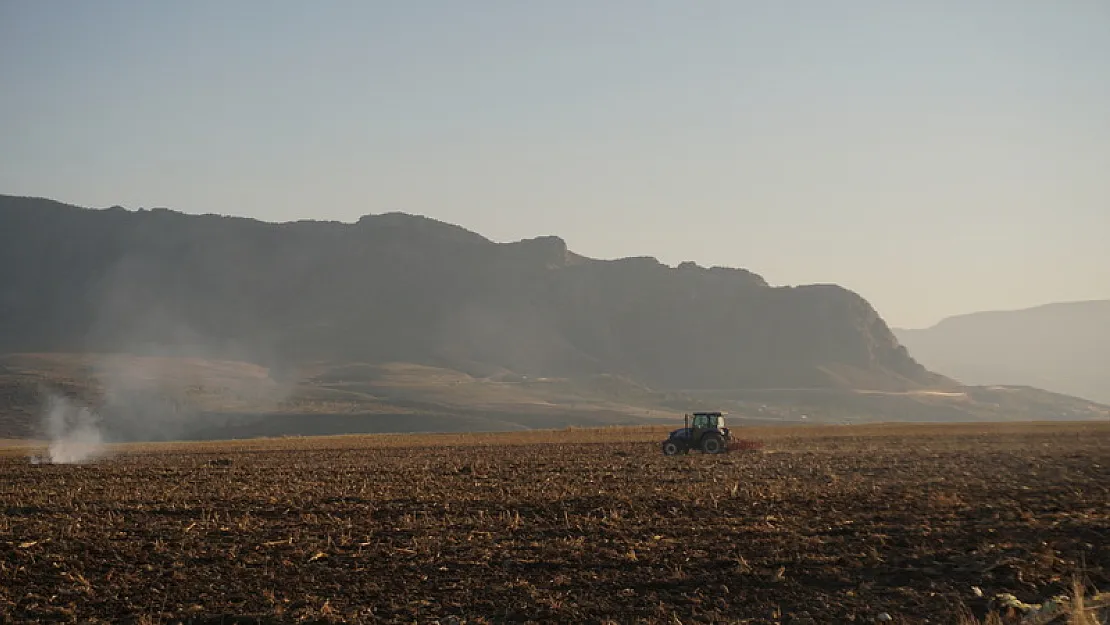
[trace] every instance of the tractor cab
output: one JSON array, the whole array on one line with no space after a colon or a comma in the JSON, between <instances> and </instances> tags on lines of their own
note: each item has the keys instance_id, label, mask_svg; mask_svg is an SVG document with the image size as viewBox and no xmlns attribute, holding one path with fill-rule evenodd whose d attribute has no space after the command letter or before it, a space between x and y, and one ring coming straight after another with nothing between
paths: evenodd
<instances>
[{"instance_id":1,"label":"tractor cab","mask_svg":"<svg viewBox=\"0 0 1110 625\"><path fill-rule=\"evenodd\" d=\"M722 431L727 433L728 430L725 426L725 418L723 414L719 412L696 412L691 415L686 415L687 427L691 427L694 431L703 433L712 430Z\"/></svg>"}]
</instances>

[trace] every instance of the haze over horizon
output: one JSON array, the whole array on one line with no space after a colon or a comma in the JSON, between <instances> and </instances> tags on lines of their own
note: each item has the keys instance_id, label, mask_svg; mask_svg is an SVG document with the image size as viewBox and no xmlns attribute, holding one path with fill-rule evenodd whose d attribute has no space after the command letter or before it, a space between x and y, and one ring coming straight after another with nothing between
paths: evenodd
<instances>
[{"instance_id":1,"label":"haze over horizon","mask_svg":"<svg viewBox=\"0 0 1110 625\"><path fill-rule=\"evenodd\" d=\"M816 2L784 7L744 2L644 3L627 0L529 5L508 2L403 4L266 2L157 4L108 0L64 7L29 1L0 3L0 138L0 193L45 197L83 206L166 207L184 212L234 214L270 221L313 219L353 221L363 214L403 211L454 223L500 242L557 234L576 252L592 257L653 256L670 265L683 261L748 268L774 284L837 283L861 293L893 327L920 328L956 314L1110 297L1110 79L1110 5L1099 1L934 3L898 8L873 0L846 7Z\"/></svg>"}]
</instances>

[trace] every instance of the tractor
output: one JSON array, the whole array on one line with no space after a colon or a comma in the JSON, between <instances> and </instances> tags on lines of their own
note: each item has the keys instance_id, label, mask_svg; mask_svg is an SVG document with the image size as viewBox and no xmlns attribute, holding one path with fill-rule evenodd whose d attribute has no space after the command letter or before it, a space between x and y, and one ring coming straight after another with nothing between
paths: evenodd
<instances>
[{"instance_id":1,"label":"tractor","mask_svg":"<svg viewBox=\"0 0 1110 625\"><path fill-rule=\"evenodd\" d=\"M695 413L684 415L684 427L671 432L668 438L662 445L663 454L670 456L687 453L692 450L699 450L707 454L718 454L732 451L761 448L762 444L755 441L734 440L729 429L725 424L724 413L717 411Z\"/></svg>"}]
</instances>

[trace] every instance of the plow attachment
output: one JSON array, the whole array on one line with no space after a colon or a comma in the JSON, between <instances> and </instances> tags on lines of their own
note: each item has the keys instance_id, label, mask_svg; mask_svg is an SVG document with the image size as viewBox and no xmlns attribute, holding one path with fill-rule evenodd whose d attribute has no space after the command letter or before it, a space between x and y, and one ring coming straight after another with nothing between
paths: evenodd
<instances>
[{"instance_id":1,"label":"plow attachment","mask_svg":"<svg viewBox=\"0 0 1110 625\"><path fill-rule=\"evenodd\" d=\"M727 448L728 452L733 452L754 451L764 449L765 444L761 441L746 439L735 439L728 443Z\"/></svg>"}]
</instances>

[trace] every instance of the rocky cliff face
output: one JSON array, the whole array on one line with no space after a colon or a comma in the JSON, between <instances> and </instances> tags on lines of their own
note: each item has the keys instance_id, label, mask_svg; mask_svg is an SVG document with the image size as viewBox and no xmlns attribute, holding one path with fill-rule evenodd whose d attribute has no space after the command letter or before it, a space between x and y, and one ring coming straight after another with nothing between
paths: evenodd
<instances>
[{"instance_id":1,"label":"rocky cliff face","mask_svg":"<svg viewBox=\"0 0 1110 625\"><path fill-rule=\"evenodd\" d=\"M604 261L577 256L556 236L499 245L464 229L430 219L397 213L368 216L353 224L309 221L279 224L216 216L193 216L167 211L88 210L46 200L0 196L0 352L64 350L121 351L228 357L271 365L314 360L376 362L400 361L450 366L469 371L504 369L531 375L621 374L659 388L833 387L903 389L945 382L913 360L872 307L858 295L835 285L772 288L760 277L743 269L702 268L690 262L670 268L649 257Z\"/></svg>"}]
</instances>

